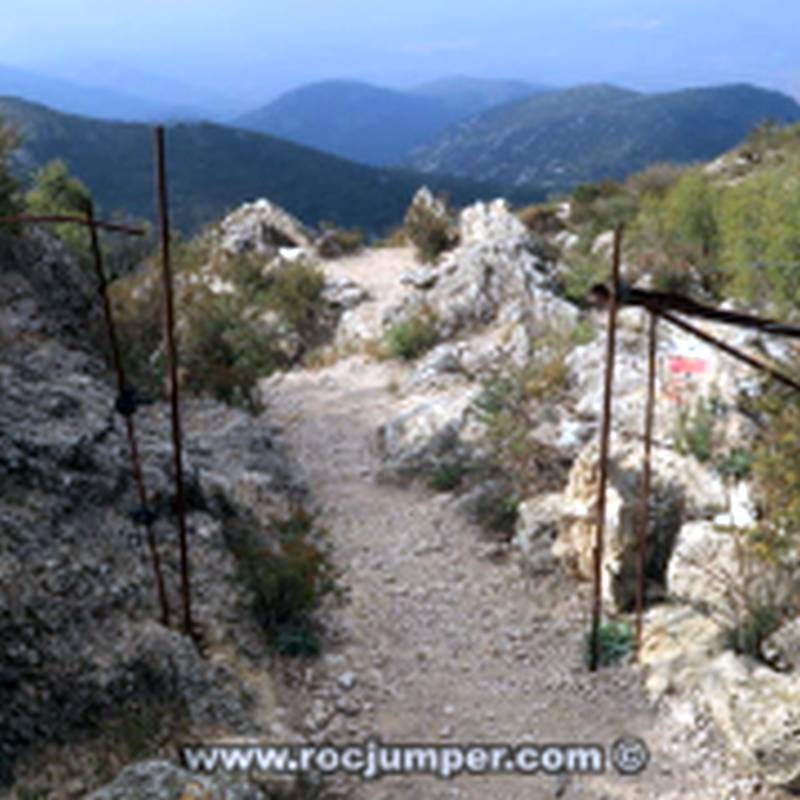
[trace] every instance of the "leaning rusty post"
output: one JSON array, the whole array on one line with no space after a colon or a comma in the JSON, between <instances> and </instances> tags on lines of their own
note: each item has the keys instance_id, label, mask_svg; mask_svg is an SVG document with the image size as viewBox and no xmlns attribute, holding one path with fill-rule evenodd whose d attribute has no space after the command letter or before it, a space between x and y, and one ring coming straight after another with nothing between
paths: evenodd
<instances>
[{"instance_id":1,"label":"leaning rusty post","mask_svg":"<svg viewBox=\"0 0 800 800\"><path fill-rule=\"evenodd\" d=\"M611 423L611 412L616 342L617 297L619 285L622 237L623 229L621 225L615 230L611 290L608 305L608 317L606 363L600 447L600 469L598 493L596 527L596 538L594 548L594 589L590 646L590 671L596 671L600 657L600 627L602 615L602 566L604 543L609 446Z\"/></svg>"},{"instance_id":2,"label":"leaning rusty post","mask_svg":"<svg viewBox=\"0 0 800 800\"><path fill-rule=\"evenodd\" d=\"M178 369L178 357L175 339L175 314L170 254L170 233L166 173L164 126L157 126L154 131L158 209L160 221L164 298L164 317L170 385L170 393L176 494L175 499L175 511L179 521L181 585L183 605L183 627L186 634L194 636L191 606L191 595L182 453L182 441L180 416Z\"/></svg>"},{"instance_id":3,"label":"leaning rusty post","mask_svg":"<svg viewBox=\"0 0 800 800\"><path fill-rule=\"evenodd\" d=\"M126 381L125 371L107 288L108 283L104 267L98 234L98 224L95 219L93 203L90 201L86 214L91 240L92 255L100 293L102 300L106 326L113 363L117 377L118 392L117 409L123 414L125 421L133 474L139 497L141 517L147 533L147 540L154 572L161 611L161 622L168 627L170 620L170 613L161 564L153 524L154 520L149 508L147 494L142 471L133 417L134 405L126 405L122 399L130 396L131 390Z\"/></svg>"},{"instance_id":4,"label":"leaning rusty post","mask_svg":"<svg viewBox=\"0 0 800 800\"><path fill-rule=\"evenodd\" d=\"M637 654L641 650L646 579L646 557L647 537L650 521L652 441L654 416L656 371L657 337L657 327L658 317L650 312L649 319L648 374L646 403L641 507L638 538L638 576L636 602L636 644Z\"/></svg>"}]
</instances>

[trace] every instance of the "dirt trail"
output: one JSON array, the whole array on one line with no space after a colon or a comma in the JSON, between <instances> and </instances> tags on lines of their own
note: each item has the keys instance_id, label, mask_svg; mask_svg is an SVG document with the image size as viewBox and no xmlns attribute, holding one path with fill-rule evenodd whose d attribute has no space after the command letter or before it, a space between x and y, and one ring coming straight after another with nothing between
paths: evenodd
<instances>
[{"instance_id":1,"label":"dirt trail","mask_svg":"<svg viewBox=\"0 0 800 800\"><path fill-rule=\"evenodd\" d=\"M651 765L640 777L620 777L613 770L604 776L566 779L542 776L464 776L451 781L417 776L385 779L357 787L354 798L497 798L501 800L548 798L644 798L709 800L743 795L729 793L732 780L707 733L701 753L679 740L685 733L675 722L659 720L648 706L633 668L621 667L590 674L581 663L589 602L587 588L558 572L539 579L526 589L514 559L501 563L489 558L481 534L454 511L452 497L419 487L406 488L379 484L373 476L379 464L374 444L376 428L397 411L402 399L387 387L405 377L405 366L353 355L321 370L293 372L269 390L270 418L282 426L288 446L305 471L316 506L331 532L352 600L337 613L340 634L325 662L330 692L321 691L317 713L337 720L346 741L361 742L369 732L387 743L506 743L563 741L609 745L624 733L644 738L653 752ZM414 263L406 250L382 250L328 264L326 270L358 280L379 299L362 307L365 316L378 321L382 308L405 291L397 278Z\"/></svg>"}]
</instances>

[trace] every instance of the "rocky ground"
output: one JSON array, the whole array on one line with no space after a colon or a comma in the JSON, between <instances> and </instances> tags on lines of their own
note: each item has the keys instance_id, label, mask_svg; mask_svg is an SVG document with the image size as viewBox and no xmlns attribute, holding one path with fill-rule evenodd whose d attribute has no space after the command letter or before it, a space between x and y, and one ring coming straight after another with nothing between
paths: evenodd
<instances>
[{"instance_id":1,"label":"rocky ground","mask_svg":"<svg viewBox=\"0 0 800 800\"><path fill-rule=\"evenodd\" d=\"M513 555L491 543L457 511L453 497L416 486L399 486L376 480L381 465L374 432L403 406L403 386L410 368L354 355L322 369L296 372L268 387L269 416L283 427L283 436L313 491L314 501L333 535L352 601L335 619L336 640L320 668L319 686L304 721L310 735L356 742L371 734L386 742L611 742L623 734L642 736L652 751L652 764L642 776L562 779L527 777L462 778L450 782L414 777L391 779L352 788L352 796L368 798L534 797L601 798L745 798L758 791L723 754L711 724L686 704L656 712L645 697L637 670L631 664L590 674L581 663L590 601L587 590L553 563L526 585ZM378 251L326 266L328 270L360 281L379 300L358 307L365 320L378 320L384 308L397 302L401 276L410 264L408 251Z\"/></svg>"},{"instance_id":2,"label":"rocky ground","mask_svg":"<svg viewBox=\"0 0 800 800\"><path fill-rule=\"evenodd\" d=\"M375 248L325 261L327 303L342 315L332 347L288 373L261 382L264 411L253 417L209 401L186 402L185 419L196 601L203 647L160 625L142 534L128 515L136 502L108 371L80 344L93 302L91 283L45 240L29 240L27 254L2 253L1 292L0 542L0 780L21 798L265 800L273 796L263 783L195 776L177 768L175 741L236 736L241 742L434 743L597 743L607 747L621 736L640 737L652 752L649 767L641 775L461 777L450 781L413 775L366 782L335 777L327 787L334 796L357 800L419 798L730 799L785 797L733 758L715 718L743 733L746 754L764 743L772 775L795 774L792 704L783 703L780 725L760 729L754 716L763 697L748 693L749 666L719 649L719 632L687 615L687 607L655 609L646 639L647 671L629 662L590 673L583 662L590 607L589 584L563 565L585 572L590 508L596 496L594 464L603 352L602 338L574 346L565 366L570 391L543 416L533 439L572 464L568 486L524 505L514 544L491 537L471 521L463 494L429 489L430 469L481 457L480 431L469 411L484 376L497 364L522 364L551 342L554 327L601 326L558 296L541 246L500 203L462 213L459 248L434 266L418 266L410 248ZM230 535L244 524L261 534L302 501L329 531L347 597L322 609L326 629L322 658L294 663L270 653L237 573ZM616 453L628 447L610 486L613 552L604 566L613 577L607 608L623 601L630 591L628 553L638 454L632 449L642 416L640 316L621 326ZM698 465L673 453L663 415L657 424L656 473L680 491L656 507L677 515L664 540L670 545L686 521L692 525L670 568L689 593L698 588L685 552L715 542L712 521L726 503L725 488ZM173 609L179 602L167 408L156 402L138 413L148 483L152 486ZM386 358L379 345L388 324L433 310L443 342L415 363ZM234 251L250 252L273 208L256 204L224 230ZM792 687L792 675L760 672L755 683L774 699ZM712 716L699 693L703 671L720 654L708 682L721 684ZM734 392L738 374L718 368L724 394ZM549 532L560 518L560 551ZM300 798L328 796L309 789Z\"/></svg>"}]
</instances>

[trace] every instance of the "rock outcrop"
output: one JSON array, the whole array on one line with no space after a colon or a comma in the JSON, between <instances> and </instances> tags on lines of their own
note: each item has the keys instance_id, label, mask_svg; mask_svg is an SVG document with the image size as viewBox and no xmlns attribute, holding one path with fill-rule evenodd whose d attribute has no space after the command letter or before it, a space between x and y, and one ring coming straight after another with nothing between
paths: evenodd
<instances>
[{"instance_id":1,"label":"rock outcrop","mask_svg":"<svg viewBox=\"0 0 800 800\"><path fill-rule=\"evenodd\" d=\"M725 634L715 622L684 606L655 608L648 614L640 659L646 670L646 687L656 700L675 693L693 697L706 709L728 744L746 767L759 773L771 784L794 790L800 788L800 738L798 734L800 691L796 674L777 672L726 649Z\"/></svg>"},{"instance_id":2,"label":"rock outcrop","mask_svg":"<svg viewBox=\"0 0 800 800\"><path fill-rule=\"evenodd\" d=\"M220 246L224 252L234 255L250 253L271 257L278 255L281 248L303 248L310 252L313 248L313 237L301 222L283 209L263 198L251 203L245 204L224 218L219 225Z\"/></svg>"},{"instance_id":3,"label":"rock outcrop","mask_svg":"<svg viewBox=\"0 0 800 800\"><path fill-rule=\"evenodd\" d=\"M439 335L443 339L472 334L489 325L495 325L513 345L511 356L518 362L525 361L535 346L535 340L550 328L562 326L568 329L577 321L578 310L552 293L547 273L547 266L536 239L510 211L503 200L488 204L479 203L464 210L459 218L460 244L456 249L445 254L433 268L426 268L424 280L418 277L411 282L419 289L405 303L386 314L386 325L406 320L426 309L435 315Z\"/></svg>"},{"instance_id":4,"label":"rock outcrop","mask_svg":"<svg viewBox=\"0 0 800 800\"><path fill-rule=\"evenodd\" d=\"M141 406L136 416L140 452L172 614L173 629L159 624L160 611L144 528L133 520L139 504L133 481L123 419L115 413L111 377L106 367L89 352L66 346L51 334L61 331L40 303L41 287L31 286L9 261L0 265L0 483L0 527L3 541L0 563L0 784L9 784L18 761L30 770L27 760L34 748L74 739L134 708L161 708L164 720L184 720L193 732L224 731L255 735L265 732L269 713L256 723L251 711L254 696L266 697L263 684L255 691L242 676L237 659L249 659L264 671L268 661L267 641L250 609L252 600L238 580L237 562L228 544L233 527L245 525L257 536L270 515L283 516L303 492L268 425L254 426L250 416L203 400L184 406L188 516L194 612L205 648L220 655L209 661L179 629L179 570L168 410L161 404Z\"/></svg>"},{"instance_id":5,"label":"rock outcrop","mask_svg":"<svg viewBox=\"0 0 800 800\"><path fill-rule=\"evenodd\" d=\"M671 451L658 448L654 451L650 525L647 538L647 573L655 589L664 585L667 567L676 538L683 522L688 519L709 517L725 508L726 497L722 483L693 459L682 457ZM641 445L614 437L611 448L606 514L603 568L605 597L616 608L629 608L635 596L638 556L638 521L641 517ZM555 555L568 563L584 578L592 579L594 559L593 551L596 534L596 507L599 483L599 444L592 440L574 462L564 494L559 536L554 546Z\"/></svg>"},{"instance_id":6,"label":"rock outcrop","mask_svg":"<svg viewBox=\"0 0 800 800\"><path fill-rule=\"evenodd\" d=\"M463 469L477 459L477 436L469 436L471 419L470 408L475 392L474 388L471 393L449 394L427 396L423 399L415 398L416 402L407 410L389 420L379 428L377 435L378 448L384 463L382 476L386 478L398 477L407 478L430 475L442 470L453 469Z\"/></svg>"},{"instance_id":7,"label":"rock outcrop","mask_svg":"<svg viewBox=\"0 0 800 800\"><path fill-rule=\"evenodd\" d=\"M134 764L126 768L109 784L87 795L83 800L133 800L140 797L149 800L205 800L210 797L216 800L267 800L267 795L247 781L230 776L204 776L178 767L167 761L149 761Z\"/></svg>"}]
</instances>

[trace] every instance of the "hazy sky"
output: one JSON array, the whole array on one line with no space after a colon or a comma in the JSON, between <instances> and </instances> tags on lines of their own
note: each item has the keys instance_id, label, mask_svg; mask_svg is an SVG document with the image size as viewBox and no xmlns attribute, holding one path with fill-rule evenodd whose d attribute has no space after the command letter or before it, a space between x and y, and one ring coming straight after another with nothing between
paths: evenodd
<instances>
[{"instance_id":1,"label":"hazy sky","mask_svg":"<svg viewBox=\"0 0 800 800\"><path fill-rule=\"evenodd\" d=\"M120 0L4 0L0 22L0 63L54 72L89 83L118 85L126 77L112 65L140 70L215 89L233 97L264 100L300 83L330 77L351 77L398 87L453 74L495 77L515 77L553 85L606 80L636 88L655 89L746 80L800 95L800 50L796 39L800 24L800 4L791 0L480 0Z\"/></svg>"}]
</instances>

